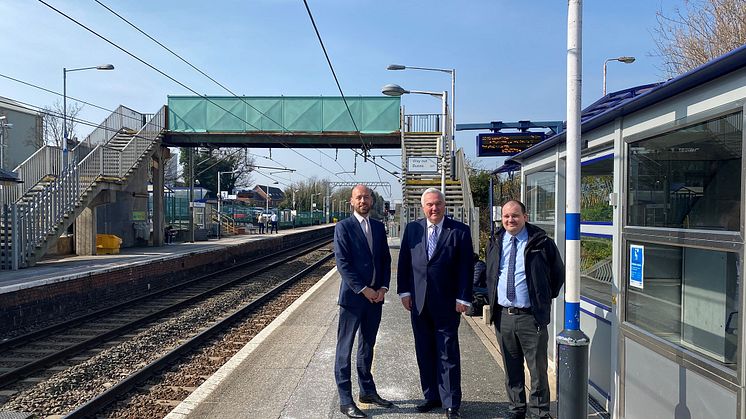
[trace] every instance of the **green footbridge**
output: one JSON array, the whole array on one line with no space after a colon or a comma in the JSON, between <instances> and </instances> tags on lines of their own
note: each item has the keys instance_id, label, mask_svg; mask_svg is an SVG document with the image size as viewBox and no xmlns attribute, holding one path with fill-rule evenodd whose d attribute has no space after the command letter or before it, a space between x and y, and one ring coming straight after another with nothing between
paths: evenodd
<instances>
[{"instance_id":1,"label":"green footbridge","mask_svg":"<svg viewBox=\"0 0 746 419\"><path fill-rule=\"evenodd\" d=\"M400 98L383 96L373 97L346 97L346 104L342 97L310 97L288 96L271 97L169 96L167 127L163 141L163 145L183 147L242 147L265 148L289 147L294 148L401 148L401 129Z\"/></svg>"}]
</instances>

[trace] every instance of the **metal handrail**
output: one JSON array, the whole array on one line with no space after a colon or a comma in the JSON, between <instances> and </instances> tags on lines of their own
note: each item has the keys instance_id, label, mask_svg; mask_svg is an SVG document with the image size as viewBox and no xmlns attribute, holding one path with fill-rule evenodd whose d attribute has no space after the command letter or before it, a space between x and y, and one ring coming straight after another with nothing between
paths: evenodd
<instances>
[{"instance_id":1,"label":"metal handrail","mask_svg":"<svg viewBox=\"0 0 746 419\"><path fill-rule=\"evenodd\" d=\"M408 114L404 116L404 120L402 126L402 131L409 133L439 133L441 129L440 121L442 117L442 114Z\"/></svg>"},{"instance_id":2,"label":"metal handrail","mask_svg":"<svg viewBox=\"0 0 746 419\"><path fill-rule=\"evenodd\" d=\"M3 188L0 195L0 204L4 203L8 204L15 203L41 180L50 175L55 176L59 174L62 162L62 150L58 147L45 145L39 149L16 167L13 171L18 174L23 183L14 184Z\"/></svg>"},{"instance_id":3,"label":"metal handrail","mask_svg":"<svg viewBox=\"0 0 746 419\"><path fill-rule=\"evenodd\" d=\"M121 151L101 143L96 145L76 164L71 164L61 172L59 176L40 192L34 195L19 208L18 227L13 233L19 245L21 266L25 266L37 247L42 245L50 233L55 233L63 221L64 217L74 212L82 197L100 177L112 177L125 182L131 169L135 167L146 152L151 149L152 145L159 137L165 127L166 109L165 105L145 123ZM121 109L117 108L118 116L122 121ZM112 121L109 121L109 130L112 126Z\"/></svg>"}]
</instances>

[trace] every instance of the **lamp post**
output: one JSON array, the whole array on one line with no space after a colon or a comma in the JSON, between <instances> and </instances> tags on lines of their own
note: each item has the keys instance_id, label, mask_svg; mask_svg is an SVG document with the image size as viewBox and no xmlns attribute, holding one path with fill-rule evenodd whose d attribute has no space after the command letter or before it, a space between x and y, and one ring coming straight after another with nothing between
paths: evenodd
<instances>
[{"instance_id":1,"label":"lamp post","mask_svg":"<svg viewBox=\"0 0 746 419\"><path fill-rule=\"evenodd\" d=\"M451 179L455 181L455 134L456 128L455 119L455 97L456 99L455 91L456 69L448 69L424 67L406 66L404 65L392 64L387 66L387 70L404 70L408 69L441 72L451 74L451 133L450 137L451 155Z\"/></svg>"},{"instance_id":2,"label":"lamp post","mask_svg":"<svg viewBox=\"0 0 746 419\"><path fill-rule=\"evenodd\" d=\"M67 140L68 140L67 122L66 103L66 77L67 73L77 71L89 70L93 69L98 70L113 70L114 66L111 64L103 64L105 65L68 69L63 67L63 141L62 145L63 157L63 168L67 166L68 160Z\"/></svg>"},{"instance_id":3,"label":"lamp post","mask_svg":"<svg viewBox=\"0 0 746 419\"><path fill-rule=\"evenodd\" d=\"M267 188L266 195L266 199L265 214L268 213L269 213L269 208L270 194L269 190L270 186L269 187L270 183L267 183L266 188ZM272 185L280 183L277 181L275 181L271 183Z\"/></svg>"},{"instance_id":4,"label":"lamp post","mask_svg":"<svg viewBox=\"0 0 746 419\"><path fill-rule=\"evenodd\" d=\"M314 202L314 196L322 195L320 191L319 193L315 193L311 194L310 201L311 222L312 226L313 224L313 220Z\"/></svg>"},{"instance_id":5,"label":"lamp post","mask_svg":"<svg viewBox=\"0 0 746 419\"><path fill-rule=\"evenodd\" d=\"M218 230L217 235L219 240L221 237L222 218L221 207L222 196L221 191L221 175L228 173L235 173L239 170L234 170L232 171L218 171L217 182L217 201L218 223Z\"/></svg>"},{"instance_id":6,"label":"lamp post","mask_svg":"<svg viewBox=\"0 0 746 419\"><path fill-rule=\"evenodd\" d=\"M607 95L606 94L606 85L607 67L607 63L611 61L618 61L626 64L630 64L634 62L637 58L630 56L621 56L616 58L609 58L604 61L603 66L603 96Z\"/></svg>"},{"instance_id":7,"label":"lamp post","mask_svg":"<svg viewBox=\"0 0 746 419\"><path fill-rule=\"evenodd\" d=\"M446 134L447 91L439 92L408 90L403 89L401 86L394 84L387 84L382 89L382 93L389 96L400 96L404 94L425 94L441 98L442 104L441 131L442 134L440 143L438 145L438 155L440 159L441 181L441 191L444 195L446 194L445 183L445 148Z\"/></svg>"}]
</instances>

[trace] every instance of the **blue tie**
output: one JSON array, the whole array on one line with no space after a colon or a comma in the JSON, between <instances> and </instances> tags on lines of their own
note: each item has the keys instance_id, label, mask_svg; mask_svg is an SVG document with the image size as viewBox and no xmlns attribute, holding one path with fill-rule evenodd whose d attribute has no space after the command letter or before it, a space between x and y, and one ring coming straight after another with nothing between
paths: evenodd
<instances>
[{"instance_id":1,"label":"blue tie","mask_svg":"<svg viewBox=\"0 0 746 419\"><path fill-rule=\"evenodd\" d=\"M510 249L509 257L507 274L507 278L506 295L508 300L512 302L516 299L515 280L515 273L517 250L517 240L515 236L512 236L509 243Z\"/></svg>"},{"instance_id":2,"label":"blue tie","mask_svg":"<svg viewBox=\"0 0 746 419\"><path fill-rule=\"evenodd\" d=\"M428 238L428 247L427 251L428 255L428 260L432 259L437 243L438 236L437 232L438 226L434 224Z\"/></svg>"}]
</instances>

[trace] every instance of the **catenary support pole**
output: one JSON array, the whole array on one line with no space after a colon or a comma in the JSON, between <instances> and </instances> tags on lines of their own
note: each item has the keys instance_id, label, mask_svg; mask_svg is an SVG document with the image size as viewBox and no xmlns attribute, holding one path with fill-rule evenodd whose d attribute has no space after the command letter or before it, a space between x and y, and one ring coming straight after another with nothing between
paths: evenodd
<instances>
[{"instance_id":1,"label":"catenary support pole","mask_svg":"<svg viewBox=\"0 0 746 419\"><path fill-rule=\"evenodd\" d=\"M567 80L567 123L566 140L567 162L566 213L566 252L565 313L564 330L557 336L558 378L558 415L560 419L587 418L588 392L588 351L589 339L580 329L580 168L581 120L582 42L582 0L568 0Z\"/></svg>"}]
</instances>

